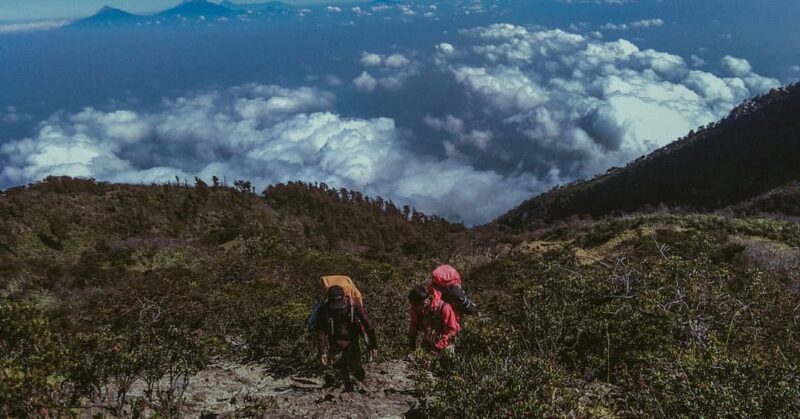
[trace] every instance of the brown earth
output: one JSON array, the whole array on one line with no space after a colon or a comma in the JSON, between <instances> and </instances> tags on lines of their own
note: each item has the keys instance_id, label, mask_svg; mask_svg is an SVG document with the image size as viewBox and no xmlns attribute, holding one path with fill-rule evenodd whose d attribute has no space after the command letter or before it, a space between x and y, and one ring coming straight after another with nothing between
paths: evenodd
<instances>
[{"instance_id":1,"label":"brown earth","mask_svg":"<svg viewBox=\"0 0 800 419\"><path fill-rule=\"evenodd\" d=\"M295 417L318 418L372 418L403 417L419 404L414 390L413 367L408 360L391 360L365 365L367 376L363 383L358 383L354 392L344 392L341 384L335 381L326 384L325 375L300 375L278 378L271 376L264 366L256 364L248 365L229 363L222 363L209 367L192 377L186 390L181 417L194 418L238 418L243 417L284 418ZM136 382L129 393L129 402L145 398L144 383ZM88 418L99 413L109 414L99 409L85 409L80 416ZM148 418L152 413L146 410L143 415ZM126 413L130 414L130 408L126 408ZM329 371L328 376L336 375Z\"/></svg>"}]
</instances>

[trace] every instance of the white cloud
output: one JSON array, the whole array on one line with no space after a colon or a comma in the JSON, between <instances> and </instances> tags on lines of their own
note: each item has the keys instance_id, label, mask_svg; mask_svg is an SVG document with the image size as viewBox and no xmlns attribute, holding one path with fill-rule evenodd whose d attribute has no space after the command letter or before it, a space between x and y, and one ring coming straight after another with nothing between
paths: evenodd
<instances>
[{"instance_id":1,"label":"white cloud","mask_svg":"<svg viewBox=\"0 0 800 419\"><path fill-rule=\"evenodd\" d=\"M452 44L444 42L443 42L439 44L438 44L436 48L438 52L444 55L451 55L455 53L456 52L455 48Z\"/></svg>"},{"instance_id":2,"label":"white cloud","mask_svg":"<svg viewBox=\"0 0 800 419\"><path fill-rule=\"evenodd\" d=\"M360 7L358 6L356 6L351 8L351 11L355 14L360 16L365 15L369 15L370 13L364 10Z\"/></svg>"},{"instance_id":3,"label":"white cloud","mask_svg":"<svg viewBox=\"0 0 800 419\"><path fill-rule=\"evenodd\" d=\"M745 76L752 72L752 68L748 61L744 59L739 59L728 55L722 58L722 64L723 68L733 75L739 77Z\"/></svg>"},{"instance_id":4,"label":"white cloud","mask_svg":"<svg viewBox=\"0 0 800 419\"><path fill-rule=\"evenodd\" d=\"M27 32L42 31L56 29L63 27L69 24L70 22L66 20L54 20L50 21L29 22L23 23L0 24L0 34L14 33Z\"/></svg>"},{"instance_id":5,"label":"white cloud","mask_svg":"<svg viewBox=\"0 0 800 419\"><path fill-rule=\"evenodd\" d=\"M399 68L407 66L412 62L401 54L392 54L388 56L384 56L379 54L364 51L360 60L363 66L374 67L384 66L390 68Z\"/></svg>"},{"instance_id":6,"label":"white cloud","mask_svg":"<svg viewBox=\"0 0 800 419\"><path fill-rule=\"evenodd\" d=\"M383 57L378 54L366 52L362 52L361 63L365 66L378 66L382 65L383 61Z\"/></svg>"},{"instance_id":7,"label":"white cloud","mask_svg":"<svg viewBox=\"0 0 800 419\"><path fill-rule=\"evenodd\" d=\"M612 30L627 30L631 28L638 29L643 29L663 26L665 22L661 19L648 19L644 20L641 20L628 23L618 24L609 23L605 24L600 27L601 29Z\"/></svg>"},{"instance_id":8,"label":"white cloud","mask_svg":"<svg viewBox=\"0 0 800 419\"><path fill-rule=\"evenodd\" d=\"M458 82L466 86L473 92L484 98L488 102L502 111L516 111L534 108L544 103L548 100L547 92L539 86L525 74L516 67L499 67L495 69L488 70L482 67L458 67L453 70L453 74Z\"/></svg>"},{"instance_id":9,"label":"white cloud","mask_svg":"<svg viewBox=\"0 0 800 419\"><path fill-rule=\"evenodd\" d=\"M437 130L444 131L451 134L457 134L463 132L465 124L463 120L453 116L454 115L448 115L444 118L435 118L429 115L424 118L424 123L431 128Z\"/></svg>"},{"instance_id":10,"label":"white cloud","mask_svg":"<svg viewBox=\"0 0 800 419\"><path fill-rule=\"evenodd\" d=\"M385 62L385 66L392 68L398 68L406 66L410 64L410 60L400 54L393 54L386 57Z\"/></svg>"},{"instance_id":11,"label":"white cloud","mask_svg":"<svg viewBox=\"0 0 800 419\"><path fill-rule=\"evenodd\" d=\"M691 61L693 67L700 67L705 66L706 63L704 59L694 54L693 53L690 57Z\"/></svg>"},{"instance_id":12,"label":"white cloud","mask_svg":"<svg viewBox=\"0 0 800 419\"><path fill-rule=\"evenodd\" d=\"M629 28L627 24L616 24L608 23L601 26L601 29L612 30L626 30Z\"/></svg>"},{"instance_id":13,"label":"white cloud","mask_svg":"<svg viewBox=\"0 0 800 419\"><path fill-rule=\"evenodd\" d=\"M338 13L342 12L342 9L340 7L336 6L327 6L327 11L330 12L334 13Z\"/></svg>"},{"instance_id":14,"label":"white cloud","mask_svg":"<svg viewBox=\"0 0 800 419\"><path fill-rule=\"evenodd\" d=\"M364 51L362 53L360 61L363 66L368 67L372 67L377 77L373 77L370 73L363 72L354 82L360 91L371 92L378 86L390 90L397 90L404 86L407 79L417 74L419 70L419 64L398 53L392 54L388 56Z\"/></svg>"},{"instance_id":15,"label":"white cloud","mask_svg":"<svg viewBox=\"0 0 800 419\"><path fill-rule=\"evenodd\" d=\"M664 25L664 21L661 19L649 19L643 20L633 22L629 25L634 28L644 28L659 27Z\"/></svg>"},{"instance_id":16,"label":"white cloud","mask_svg":"<svg viewBox=\"0 0 800 419\"><path fill-rule=\"evenodd\" d=\"M414 16L416 13L407 5L398 5L397 7L400 9L401 13L405 16Z\"/></svg>"},{"instance_id":17,"label":"white cloud","mask_svg":"<svg viewBox=\"0 0 800 419\"><path fill-rule=\"evenodd\" d=\"M465 145L469 145L481 151L486 151L491 144L494 134L489 130L468 130L464 120L449 114L442 118L436 118L426 114L423 120L424 124L430 128L437 131L441 131L451 135L456 142ZM444 146L450 150L446 150L448 155L454 155L458 154L461 158L463 155L456 153L452 142L447 142Z\"/></svg>"},{"instance_id":18,"label":"white cloud","mask_svg":"<svg viewBox=\"0 0 800 419\"><path fill-rule=\"evenodd\" d=\"M476 170L460 160L413 154L405 148L400 129L388 118L362 119L344 118L332 112L333 95L310 88L291 89L251 84L220 91L205 92L164 100L161 110L147 114L129 110L105 112L90 108L75 114L58 113L40 124L32 136L3 144L0 148L0 186L24 184L52 175L88 176L107 181L141 183L171 181L176 177L191 179L195 176L208 180L213 176L251 180L258 189L272 183L294 180L316 181L359 190L417 206L424 211L474 223L487 221L530 196L535 191L552 185L554 181L543 182L527 174L504 176L490 170Z\"/></svg>"},{"instance_id":19,"label":"white cloud","mask_svg":"<svg viewBox=\"0 0 800 419\"><path fill-rule=\"evenodd\" d=\"M363 71L360 76L353 80L353 82L357 89L364 92L371 92L378 86L378 81L366 71Z\"/></svg>"},{"instance_id":20,"label":"white cloud","mask_svg":"<svg viewBox=\"0 0 800 419\"><path fill-rule=\"evenodd\" d=\"M742 100L778 85L779 81L756 74L746 60L729 57L723 58L723 67L731 76L725 77L692 69L682 57L649 49L643 50L624 38L609 43L560 30L529 30L524 27L506 24L498 24L460 32L469 37L466 42L472 56L445 56L438 52L436 63L449 72L472 101L470 108L484 107L478 119L484 118L493 131L483 154L476 153L474 145L462 139L467 129L455 130L456 122L448 117L425 120L429 127L451 134L454 139L448 143L448 155L477 159L499 158L506 167L517 167L529 173L555 172L554 177L570 180L590 176L626 162L681 137L691 130L723 117ZM643 25L660 25L651 21Z\"/></svg>"},{"instance_id":21,"label":"white cloud","mask_svg":"<svg viewBox=\"0 0 800 419\"><path fill-rule=\"evenodd\" d=\"M771 88L778 87L779 83L777 80L761 76L753 72L750 63L745 59L741 59L727 55L722 58L721 67L734 76L744 81L744 82L750 90L759 91L765 91Z\"/></svg>"}]
</instances>

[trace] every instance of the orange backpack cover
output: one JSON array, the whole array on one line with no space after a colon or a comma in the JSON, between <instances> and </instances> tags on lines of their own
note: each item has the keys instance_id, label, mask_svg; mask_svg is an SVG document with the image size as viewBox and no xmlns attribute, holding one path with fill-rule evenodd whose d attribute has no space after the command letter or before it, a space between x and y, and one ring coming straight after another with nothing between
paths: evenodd
<instances>
[{"instance_id":1,"label":"orange backpack cover","mask_svg":"<svg viewBox=\"0 0 800 419\"><path fill-rule=\"evenodd\" d=\"M333 275L329 276L321 276L320 291L322 299L327 299L327 290L332 286L337 285L343 288L346 296L350 298L355 302L363 306L363 302L361 294L350 277L339 275Z\"/></svg>"}]
</instances>

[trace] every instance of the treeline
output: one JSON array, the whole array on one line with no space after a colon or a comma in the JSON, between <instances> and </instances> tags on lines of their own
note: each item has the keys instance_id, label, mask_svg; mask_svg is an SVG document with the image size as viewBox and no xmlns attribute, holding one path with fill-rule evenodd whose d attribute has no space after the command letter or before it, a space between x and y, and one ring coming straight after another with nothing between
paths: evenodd
<instances>
[{"instance_id":1,"label":"treeline","mask_svg":"<svg viewBox=\"0 0 800 419\"><path fill-rule=\"evenodd\" d=\"M307 236L313 246L330 250L343 250L358 254L367 253L373 257L384 259L394 254L422 257L459 246L466 229L462 224L453 224L441 217L423 214L407 204L400 207L394 203L379 196L372 198L361 193L343 188L333 188L324 183L289 182L270 186L263 192L266 202L286 218L292 218L302 225L302 230L295 233Z\"/></svg>"},{"instance_id":2,"label":"treeline","mask_svg":"<svg viewBox=\"0 0 800 419\"><path fill-rule=\"evenodd\" d=\"M191 184L187 180L151 185L113 184L88 179L53 176L32 184L3 191L0 197L0 232L6 232L0 240L0 253L17 247L20 236L13 231L27 231L35 236L26 242L26 248L33 252L41 245L59 252L69 245L83 249L96 245L96 239L165 238L195 242L202 245L219 245L235 239L264 235L275 236L288 243L325 251L340 251L386 261L449 252L467 245L468 230L461 224L451 223L441 217L427 215L407 205L400 206L379 196L374 198L356 191L332 188L325 184L294 182L269 186L260 197L249 181L235 180L232 187L215 177L211 185L197 178Z\"/></svg>"}]
</instances>

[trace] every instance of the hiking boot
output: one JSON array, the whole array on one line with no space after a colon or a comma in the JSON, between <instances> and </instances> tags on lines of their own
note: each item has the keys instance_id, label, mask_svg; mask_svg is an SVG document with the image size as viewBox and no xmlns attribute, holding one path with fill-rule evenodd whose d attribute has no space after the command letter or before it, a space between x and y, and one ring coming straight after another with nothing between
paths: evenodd
<instances>
[{"instance_id":1,"label":"hiking boot","mask_svg":"<svg viewBox=\"0 0 800 419\"><path fill-rule=\"evenodd\" d=\"M365 370L362 368L358 370L352 375L358 380L358 381L363 382L366 376Z\"/></svg>"},{"instance_id":2,"label":"hiking boot","mask_svg":"<svg viewBox=\"0 0 800 419\"><path fill-rule=\"evenodd\" d=\"M352 392L354 389L353 383L349 375L349 373L343 371L342 376L342 381L344 385L344 391L347 392Z\"/></svg>"},{"instance_id":3,"label":"hiking boot","mask_svg":"<svg viewBox=\"0 0 800 419\"><path fill-rule=\"evenodd\" d=\"M333 375L329 374L325 374L323 378L323 388L331 387L335 385L336 383L336 379Z\"/></svg>"}]
</instances>

